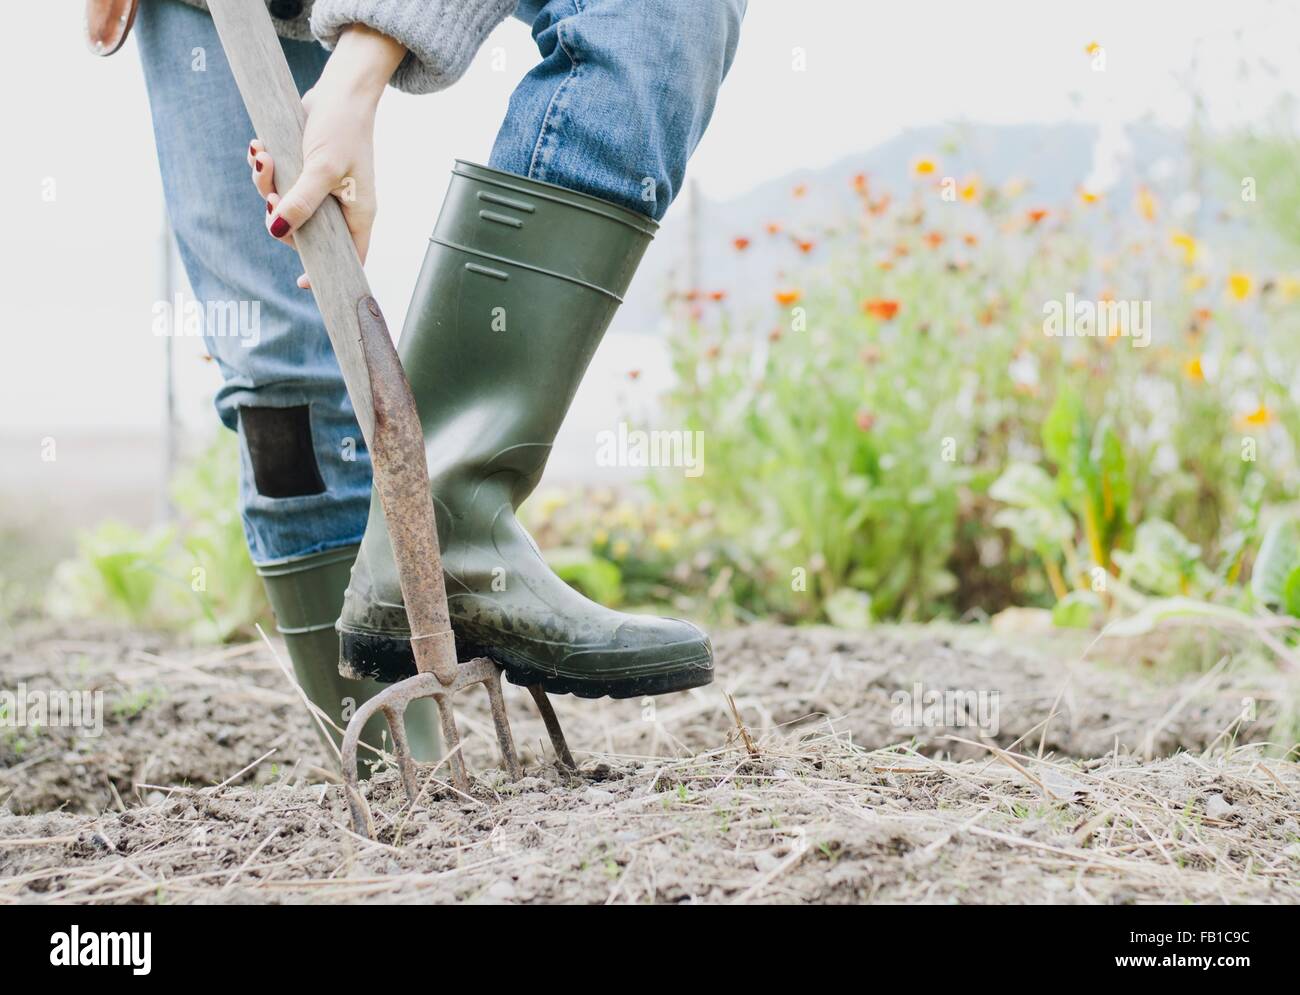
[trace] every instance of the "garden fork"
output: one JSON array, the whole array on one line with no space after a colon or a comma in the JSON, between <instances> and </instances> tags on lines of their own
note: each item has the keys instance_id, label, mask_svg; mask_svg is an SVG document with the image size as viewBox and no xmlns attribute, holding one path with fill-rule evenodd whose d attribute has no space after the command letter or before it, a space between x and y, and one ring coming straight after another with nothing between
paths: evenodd
<instances>
[{"instance_id":1,"label":"garden fork","mask_svg":"<svg viewBox=\"0 0 1300 995\"><path fill-rule=\"evenodd\" d=\"M357 746L362 726L375 711L382 711L389 725L403 785L410 800L416 799L415 771L404 727L404 711L413 699L433 697L438 707L453 784L463 792L469 787L450 698L460 691L478 684L485 685L504 766L513 778L521 772L505 710L500 666L484 656L459 664L448 611L423 438L415 402L380 309L371 292L337 201L328 197L314 215L293 234L372 459L375 484L390 533L409 622L417 674L384 690L359 708L344 734L341 762L354 829L370 838L375 833L371 813L358 785ZM276 156L276 187L287 191L300 175L304 111L264 0L209 0L209 8L254 130ZM553 710L541 686L530 687L560 763L572 769L573 760Z\"/></svg>"}]
</instances>

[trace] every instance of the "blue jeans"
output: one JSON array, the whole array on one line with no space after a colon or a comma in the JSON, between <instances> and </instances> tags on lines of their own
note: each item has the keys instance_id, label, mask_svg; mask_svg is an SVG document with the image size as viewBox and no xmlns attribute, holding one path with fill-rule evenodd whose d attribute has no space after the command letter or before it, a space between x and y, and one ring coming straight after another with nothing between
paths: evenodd
<instances>
[{"instance_id":1,"label":"blue jeans","mask_svg":"<svg viewBox=\"0 0 1300 995\"><path fill-rule=\"evenodd\" d=\"M293 285L300 266L292 249L266 237L263 204L249 180L244 150L254 134L208 14L172 0L149 0L139 6L136 31L145 74L168 212L195 298L206 310L205 343L224 377L214 403L224 424L241 435L241 507L250 553L259 565L360 542L371 492L370 461L315 302ZM709 120L719 86L730 65L747 0L521 0L515 16L530 24L543 59L517 86L490 157L495 168L588 193L660 219L680 189L685 167ZM300 93L314 85L329 54L317 44L280 40ZM249 446L280 454L300 468L287 479L257 471ZM232 329L212 317L242 304L256 325ZM294 409L287 418L265 419L265 409ZM196 51L202 50L207 70L195 71Z\"/></svg>"}]
</instances>

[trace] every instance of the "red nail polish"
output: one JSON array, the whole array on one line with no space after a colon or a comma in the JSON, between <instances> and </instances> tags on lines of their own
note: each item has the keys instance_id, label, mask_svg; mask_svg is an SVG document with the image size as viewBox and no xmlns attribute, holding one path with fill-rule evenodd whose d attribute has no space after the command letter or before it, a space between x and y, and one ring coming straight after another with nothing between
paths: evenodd
<instances>
[{"instance_id":1,"label":"red nail polish","mask_svg":"<svg viewBox=\"0 0 1300 995\"><path fill-rule=\"evenodd\" d=\"M263 165L259 160L255 160L255 167L257 172L261 172L263 169Z\"/></svg>"},{"instance_id":2,"label":"red nail polish","mask_svg":"<svg viewBox=\"0 0 1300 995\"><path fill-rule=\"evenodd\" d=\"M278 238L283 237L291 229L289 224L283 217L277 217L273 222L270 229L272 236Z\"/></svg>"},{"instance_id":3,"label":"red nail polish","mask_svg":"<svg viewBox=\"0 0 1300 995\"><path fill-rule=\"evenodd\" d=\"M266 212L268 215L272 213L273 209L272 204L268 201L266 204Z\"/></svg>"},{"instance_id":4,"label":"red nail polish","mask_svg":"<svg viewBox=\"0 0 1300 995\"><path fill-rule=\"evenodd\" d=\"M253 158L256 154L254 148L250 144L249 149L249 156Z\"/></svg>"}]
</instances>

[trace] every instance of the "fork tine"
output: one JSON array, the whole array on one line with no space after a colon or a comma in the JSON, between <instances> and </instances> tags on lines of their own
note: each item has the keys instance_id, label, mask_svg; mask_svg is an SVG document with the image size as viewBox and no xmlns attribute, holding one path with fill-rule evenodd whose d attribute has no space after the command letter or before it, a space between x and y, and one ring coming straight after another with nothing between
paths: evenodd
<instances>
[{"instance_id":1,"label":"fork tine","mask_svg":"<svg viewBox=\"0 0 1300 995\"><path fill-rule=\"evenodd\" d=\"M501 669L494 667L491 674L484 682L488 692L491 712L502 757L503 764L512 780L517 780L522 777L522 769L517 756L511 731L506 714L501 682Z\"/></svg>"},{"instance_id":2,"label":"fork tine","mask_svg":"<svg viewBox=\"0 0 1300 995\"><path fill-rule=\"evenodd\" d=\"M559 764L570 772L576 772L577 765L571 753L557 717L546 693L541 684L528 685L529 691L544 722Z\"/></svg>"}]
</instances>

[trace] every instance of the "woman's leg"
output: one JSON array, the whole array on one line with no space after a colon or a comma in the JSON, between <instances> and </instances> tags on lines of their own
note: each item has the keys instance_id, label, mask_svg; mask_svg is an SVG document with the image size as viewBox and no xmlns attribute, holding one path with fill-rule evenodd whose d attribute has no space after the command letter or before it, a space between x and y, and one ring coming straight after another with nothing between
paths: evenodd
<instances>
[{"instance_id":1,"label":"woman's leg","mask_svg":"<svg viewBox=\"0 0 1300 995\"><path fill-rule=\"evenodd\" d=\"M268 237L261 222L265 208L249 180L245 152L253 131L209 15L174 0L152 0L139 8L137 35L145 73L168 212L194 296L206 313L205 343L224 377L214 403L225 426L241 434L241 501L245 531L254 561L259 564L355 544L363 532L370 494L370 465L333 352L312 296L294 285L301 266L294 250ZM282 46L301 92L314 84L329 54L317 44L282 40Z\"/></svg>"},{"instance_id":2,"label":"woman's leg","mask_svg":"<svg viewBox=\"0 0 1300 995\"><path fill-rule=\"evenodd\" d=\"M241 510L250 552L262 575L299 681L310 697L334 722L344 726L356 706L377 692L378 684L339 677L336 623L350 567L367 518L371 482L370 461L321 317L311 294L294 285L301 265L293 249L270 238L263 228L264 206L249 180L245 151L254 134L210 16L175 0L151 0L139 7L136 31L146 79L168 212L192 289L205 314L205 343L224 376L215 407L225 426L238 432L241 440ZM329 54L315 43L280 41L300 93L312 87ZM407 713L412 749L422 759L435 759L438 741L432 703L423 702ZM366 731L366 742L379 745L383 728L382 718Z\"/></svg>"},{"instance_id":3,"label":"woman's leg","mask_svg":"<svg viewBox=\"0 0 1300 995\"><path fill-rule=\"evenodd\" d=\"M687 621L616 612L584 598L552 572L515 516L519 503L536 487L569 404L651 237L660 218L680 188L686 164L710 117L719 86L733 56L743 5L742 0L525 0L516 14L530 21L543 58L515 90L488 169L458 162L401 335L401 353L425 430L453 627L461 656L490 655L504 666L511 681L584 697L653 695L705 685L713 679L712 650L706 634ZM401 677L415 668L385 521L376 502L340 618L343 657L356 673Z\"/></svg>"},{"instance_id":4,"label":"woman's leg","mask_svg":"<svg viewBox=\"0 0 1300 995\"><path fill-rule=\"evenodd\" d=\"M687 162L709 122L719 88L732 62L747 0L522 0L514 16L529 23L543 59L517 86L489 162L494 168L588 193L660 220L680 190Z\"/></svg>"}]
</instances>

